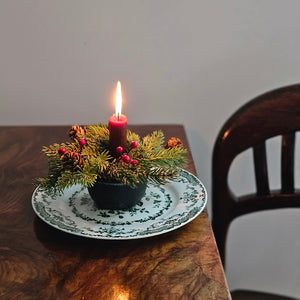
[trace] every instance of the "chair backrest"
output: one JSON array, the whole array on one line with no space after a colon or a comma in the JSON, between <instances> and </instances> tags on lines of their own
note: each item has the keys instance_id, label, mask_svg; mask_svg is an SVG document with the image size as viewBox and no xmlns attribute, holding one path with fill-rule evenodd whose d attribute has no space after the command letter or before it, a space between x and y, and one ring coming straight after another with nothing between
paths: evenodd
<instances>
[{"instance_id":1,"label":"chair backrest","mask_svg":"<svg viewBox=\"0 0 300 300\"><path fill-rule=\"evenodd\" d=\"M213 208L212 225L223 264L225 267L225 254L226 238L230 222L235 218L241 215L257 211L287 207L300 207L300 192L294 188L294 168L295 134L300 128L300 84L274 90L259 96L247 103L234 113L223 126L217 138L214 146L212 168L212 194ZM256 193L240 197L235 196L228 185L228 176L231 163L237 155L249 148L253 149L254 164L256 187ZM269 185L266 152L266 140L276 136L282 136L281 159L281 190L270 191Z\"/></svg>"}]
</instances>

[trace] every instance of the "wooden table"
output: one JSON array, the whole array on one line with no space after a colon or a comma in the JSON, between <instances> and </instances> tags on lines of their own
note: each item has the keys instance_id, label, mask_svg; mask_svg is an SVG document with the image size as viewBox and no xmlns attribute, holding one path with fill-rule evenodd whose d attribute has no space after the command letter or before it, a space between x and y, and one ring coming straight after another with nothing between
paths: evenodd
<instances>
[{"instance_id":1,"label":"wooden table","mask_svg":"<svg viewBox=\"0 0 300 300\"><path fill-rule=\"evenodd\" d=\"M162 235L144 239L121 241L97 240L75 236L60 231L46 224L35 215L31 205L31 197L34 190L33 179L47 174L47 161L40 151L42 146L67 140L68 126L55 126L41 127L0 127L0 280L0 299L82 299L117 299L121 300L134 299L158 300L163 299L230 299L228 289L206 209L194 220L181 228ZM162 129L167 139L173 136L179 137L188 148L188 142L182 125L141 125L130 127L142 136L157 129ZM195 169L190 152L188 153L189 163L186 169L195 174Z\"/></svg>"}]
</instances>

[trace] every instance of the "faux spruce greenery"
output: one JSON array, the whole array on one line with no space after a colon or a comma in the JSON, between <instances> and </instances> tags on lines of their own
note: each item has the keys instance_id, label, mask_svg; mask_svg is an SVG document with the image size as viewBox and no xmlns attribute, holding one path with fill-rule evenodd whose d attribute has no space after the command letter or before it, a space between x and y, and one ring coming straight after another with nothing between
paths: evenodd
<instances>
[{"instance_id":1,"label":"faux spruce greenery","mask_svg":"<svg viewBox=\"0 0 300 300\"><path fill-rule=\"evenodd\" d=\"M163 184L169 179L176 177L178 173L178 166L185 164L185 157L186 149L183 148L180 139L173 138L165 144L163 131L154 131L153 133L142 138L135 133L127 130L127 149L118 147L117 151L120 155L117 157L112 157L109 150L109 131L107 126L103 124L82 127L74 125L69 132L72 141L60 144L56 143L48 147L44 147L42 151L48 157L49 172L47 177L37 179L35 184L48 193L57 192L61 192L66 188L76 184L80 184L85 187L90 187L98 180L109 182L117 182L126 184L134 188L137 183L145 183L152 182Z\"/></svg>"}]
</instances>

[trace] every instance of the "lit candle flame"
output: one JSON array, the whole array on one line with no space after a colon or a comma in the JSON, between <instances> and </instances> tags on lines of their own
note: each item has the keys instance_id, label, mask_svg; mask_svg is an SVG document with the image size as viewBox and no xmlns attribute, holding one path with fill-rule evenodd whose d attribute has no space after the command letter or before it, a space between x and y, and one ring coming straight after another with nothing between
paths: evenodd
<instances>
[{"instance_id":1,"label":"lit candle flame","mask_svg":"<svg viewBox=\"0 0 300 300\"><path fill-rule=\"evenodd\" d=\"M116 109L115 114L118 119L119 119L121 115L122 105L122 101L121 84L119 80L117 84L116 102Z\"/></svg>"}]
</instances>

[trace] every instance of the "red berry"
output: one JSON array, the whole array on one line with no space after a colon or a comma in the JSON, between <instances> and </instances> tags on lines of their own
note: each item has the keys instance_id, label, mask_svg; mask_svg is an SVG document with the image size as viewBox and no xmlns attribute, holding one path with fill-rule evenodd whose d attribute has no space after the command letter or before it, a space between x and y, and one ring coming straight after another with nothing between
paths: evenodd
<instances>
[{"instance_id":1,"label":"red berry","mask_svg":"<svg viewBox=\"0 0 300 300\"><path fill-rule=\"evenodd\" d=\"M137 161L133 159L130 161L131 165L136 166L137 162Z\"/></svg>"},{"instance_id":2,"label":"red berry","mask_svg":"<svg viewBox=\"0 0 300 300\"><path fill-rule=\"evenodd\" d=\"M125 155L122 156L122 161L126 163L129 163L130 161L130 157L129 156L125 154Z\"/></svg>"},{"instance_id":3,"label":"red berry","mask_svg":"<svg viewBox=\"0 0 300 300\"><path fill-rule=\"evenodd\" d=\"M132 141L130 144L131 149L137 148L138 145L136 141Z\"/></svg>"},{"instance_id":4,"label":"red berry","mask_svg":"<svg viewBox=\"0 0 300 300\"><path fill-rule=\"evenodd\" d=\"M66 150L67 149L61 148L58 150L59 155L60 154L61 155L65 154Z\"/></svg>"},{"instance_id":5,"label":"red berry","mask_svg":"<svg viewBox=\"0 0 300 300\"><path fill-rule=\"evenodd\" d=\"M80 139L79 142L80 146L84 146L86 143L87 142L83 139Z\"/></svg>"},{"instance_id":6,"label":"red berry","mask_svg":"<svg viewBox=\"0 0 300 300\"><path fill-rule=\"evenodd\" d=\"M123 153L123 148L120 146L116 148L116 150L119 154Z\"/></svg>"}]
</instances>

